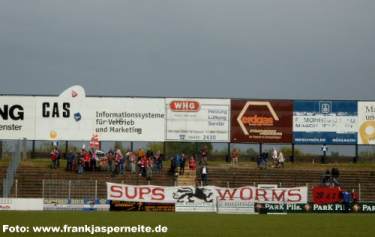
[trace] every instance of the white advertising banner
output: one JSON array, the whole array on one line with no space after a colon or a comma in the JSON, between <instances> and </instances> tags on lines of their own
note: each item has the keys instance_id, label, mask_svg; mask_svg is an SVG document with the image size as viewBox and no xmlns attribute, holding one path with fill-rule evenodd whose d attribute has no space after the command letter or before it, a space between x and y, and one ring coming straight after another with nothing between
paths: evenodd
<instances>
[{"instance_id":1,"label":"white advertising banner","mask_svg":"<svg viewBox=\"0 0 375 237\"><path fill-rule=\"evenodd\" d=\"M89 140L92 134L92 130L90 125L87 121L86 106L86 99L79 97L36 97L35 114L36 112L35 123L35 140Z\"/></svg>"},{"instance_id":2,"label":"white advertising banner","mask_svg":"<svg viewBox=\"0 0 375 237\"><path fill-rule=\"evenodd\" d=\"M358 102L358 122L359 124L358 129L359 127L358 136L358 144L375 144L375 102Z\"/></svg>"},{"instance_id":3,"label":"white advertising banner","mask_svg":"<svg viewBox=\"0 0 375 237\"><path fill-rule=\"evenodd\" d=\"M26 211L42 211L43 209L43 199L23 198L0 198L0 211L3 210L7 210Z\"/></svg>"},{"instance_id":4,"label":"white advertising banner","mask_svg":"<svg viewBox=\"0 0 375 237\"><path fill-rule=\"evenodd\" d=\"M34 97L18 96L0 96L0 139L34 139L35 127L35 102Z\"/></svg>"},{"instance_id":5,"label":"white advertising banner","mask_svg":"<svg viewBox=\"0 0 375 237\"><path fill-rule=\"evenodd\" d=\"M176 208L179 206L188 208L189 204L193 208L199 206L208 206L203 203L210 205L211 202L214 206L216 201L239 202L266 203L286 203L290 204L307 203L307 187L279 188L259 188L251 186L247 186L236 188L225 188L213 186L195 187L191 186L171 187L144 185L131 185L123 184L107 183L107 200L138 202L167 203L176 203ZM228 206L225 202L223 205Z\"/></svg>"},{"instance_id":6,"label":"white advertising banner","mask_svg":"<svg viewBox=\"0 0 375 237\"><path fill-rule=\"evenodd\" d=\"M196 141L229 142L230 138L229 136L230 116L230 99L200 99L168 98L165 99L167 115L166 132L166 140L175 141Z\"/></svg>"},{"instance_id":7,"label":"white advertising banner","mask_svg":"<svg viewBox=\"0 0 375 237\"><path fill-rule=\"evenodd\" d=\"M164 99L146 98L87 98L86 100L84 114L87 118L86 122L92 126L92 133L98 134L100 140L115 141L164 141L165 135L165 116Z\"/></svg>"}]
</instances>

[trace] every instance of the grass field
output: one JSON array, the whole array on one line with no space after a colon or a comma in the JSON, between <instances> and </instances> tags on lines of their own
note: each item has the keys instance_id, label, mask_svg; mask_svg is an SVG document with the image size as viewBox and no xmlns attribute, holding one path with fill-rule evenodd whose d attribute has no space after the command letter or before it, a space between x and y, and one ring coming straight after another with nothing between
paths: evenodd
<instances>
[{"instance_id":1,"label":"grass field","mask_svg":"<svg viewBox=\"0 0 375 237\"><path fill-rule=\"evenodd\" d=\"M164 225L168 227L168 234L111 234L115 236L181 236L206 237L213 236L217 237L226 236L241 236L245 237L250 236L273 237L287 236L320 237L327 236L331 237L338 236L342 237L351 236L372 236L375 232L375 215L355 214L299 214L277 215L225 215L194 213L190 214L184 213L146 213L124 212L0 212L0 224L32 226L49 226L56 225L61 226L65 224L72 225L102 225L109 226L136 225L149 225L153 227L159 225ZM89 234L40 234L36 233L14 234L3 233L1 228L0 236L93 236ZM105 236L105 234L96 234L95 236Z\"/></svg>"}]
</instances>

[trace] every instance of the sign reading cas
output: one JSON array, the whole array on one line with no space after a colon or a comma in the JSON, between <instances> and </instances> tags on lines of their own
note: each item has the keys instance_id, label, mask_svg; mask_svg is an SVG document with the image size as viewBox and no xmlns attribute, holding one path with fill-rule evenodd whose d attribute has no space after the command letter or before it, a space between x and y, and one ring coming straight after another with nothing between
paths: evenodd
<instances>
[{"instance_id":1,"label":"sign reading cas","mask_svg":"<svg viewBox=\"0 0 375 237\"><path fill-rule=\"evenodd\" d=\"M166 140L175 141L201 141L224 142L229 142L229 130L230 108L230 100L212 99L195 99L173 98L168 98L165 100L166 104L167 117L166 128Z\"/></svg>"}]
</instances>

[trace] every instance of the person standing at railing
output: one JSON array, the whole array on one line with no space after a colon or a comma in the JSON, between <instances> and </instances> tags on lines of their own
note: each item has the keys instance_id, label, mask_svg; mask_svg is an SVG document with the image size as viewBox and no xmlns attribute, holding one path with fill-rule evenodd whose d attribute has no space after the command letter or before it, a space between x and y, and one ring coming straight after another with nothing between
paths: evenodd
<instances>
[{"instance_id":1,"label":"person standing at railing","mask_svg":"<svg viewBox=\"0 0 375 237\"><path fill-rule=\"evenodd\" d=\"M232 153L231 151L232 166L238 166L239 154L240 156L239 150L237 148L233 148Z\"/></svg>"},{"instance_id":2,"label":"person standing at railing","mask_svg":"<svg viewBox=\"0 0 375 237\"><path fill-rule=\"evenodd\" d=\"M54 147L50 154L50 158L52 163L51 167L52 169L56 169L57 167L57 161L59 154L59 153L56 147Z\"/></svg>"}]
</instances>

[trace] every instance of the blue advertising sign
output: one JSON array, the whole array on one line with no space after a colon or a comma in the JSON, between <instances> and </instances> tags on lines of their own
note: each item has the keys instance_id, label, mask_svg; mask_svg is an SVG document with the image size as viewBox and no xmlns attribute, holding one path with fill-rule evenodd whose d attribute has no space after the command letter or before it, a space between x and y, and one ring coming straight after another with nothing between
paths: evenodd
<instances>
[{"instance_id":1,"label":"blue advertising sign","mask_svg":"<svg viewBox=\"0 0 375 237\"><path fill-rule=\"evenodd\" d=\"M293 137L294 143L301 144L357 144L357 101L306 101L300 100L298 101L294 101L293 122Z\"/></svg>"}]
</instances>

